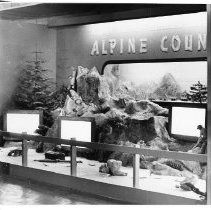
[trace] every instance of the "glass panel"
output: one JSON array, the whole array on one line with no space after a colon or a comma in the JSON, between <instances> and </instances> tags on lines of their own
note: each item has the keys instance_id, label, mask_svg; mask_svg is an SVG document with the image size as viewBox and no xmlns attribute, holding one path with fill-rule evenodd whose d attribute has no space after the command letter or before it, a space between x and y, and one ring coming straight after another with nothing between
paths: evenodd
<instances>
[{"instance_id":1,"label":"glass panel","mask_svg":"<svg viewBox=\"0 0 211 210\"><path fill-rule=\"evenodd\" d=\"M207 85L207 64L204 60L199 62L172 62L139 63L117 64L115 65L111 64L107 65L104 69L104 75L107 75L115 79L117 83L116 85L116 89L122 85L128 89L127 93L134 98L138 100L143 99L168 100L186 100L186 95L190 92L190 88L200 82L200 84ZM191 101L191 97L189 100Z\"/></svg>"},{"instance_id":2,"label":"glass panel","mask_svg":"<svg viewBox=\"0 0 211 210\"><path fill-rule=\"evenodd\" d=\"M131 146L134 144L139 144L141 148L161 150L178 151L198 154L202 154L206 153L206 120L207 84L207 63L203 61L195 61L191 62L171 62L139 63L110 64L105 67L103 75L106 79L109 78L110 92L115 100L124 99L125 107L118 108L125 113L130 103L134 112L127 112L129 120L123 135L122 132L119 138L124 142L123 145L127 146L126 143ZM145 190L169 194L198 200L203 199L206 192L206 164L193 161L187 161L162 158L157 158L152 156L140 155L139 184L139 188ZM132 160L132 155L120 153L113 155L114 159L121 160L123 164L120 170L127 172L127 176L116 178L116 184L127 186L132 186L133 175ZM147 118L143 119L139 117L155 109L159 108L172 109L172 112L168 112L159 114L155 112ZM136 118L136 124L128 126ZM150 134L154 132L157 134L153 138ZM104 181L109 182L110 177ZM151 118L154 123L149 123ZM127 133L132 133L130 138ZM169 123L171 123L171 129L169 129ZM192 140L188 137L196 137ZM150 104L150 108L145 104ZM182 138L178 138L181 134Z\"/></svg>"}]
</instances>

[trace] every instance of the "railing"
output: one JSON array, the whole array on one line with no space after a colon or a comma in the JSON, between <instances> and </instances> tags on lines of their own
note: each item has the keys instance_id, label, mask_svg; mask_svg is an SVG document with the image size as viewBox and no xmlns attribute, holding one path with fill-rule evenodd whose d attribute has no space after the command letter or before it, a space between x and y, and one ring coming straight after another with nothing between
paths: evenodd
<instances>
[{"instance_id":1,"label":"railing","mask_svg":"<svg viewBox=\"0 0 211 210\"><path fill-rule=\"evenodd\" d=\"M77 164L76 160L77 152L77 147L75 146L84 147L100 150L113 151L133 154L133 187L138 188L139 186L139 174L140 162L139 164L140 155L154 156L160 158L167 158L171 159L191 161L202 162L207 162L207 155L201 154L194 154L182 152L167 151L161 150L143 149L138 147L131 147L100 143L78 141L74 138L69 140L67 139L63 139L51 137L47 137L32 135L27 135L27 133L23 133L21 134L2 131L0 129L0 136L14 138L22 140L22 165L27 168L28 163L27 159L28 155L28 145L27 141L31 140L36 141L49 143L56 144L64 144L70 146L70 152L71 156L70 161L71 167L70 176L77 176Z\"/></svg>"}]
</instances>

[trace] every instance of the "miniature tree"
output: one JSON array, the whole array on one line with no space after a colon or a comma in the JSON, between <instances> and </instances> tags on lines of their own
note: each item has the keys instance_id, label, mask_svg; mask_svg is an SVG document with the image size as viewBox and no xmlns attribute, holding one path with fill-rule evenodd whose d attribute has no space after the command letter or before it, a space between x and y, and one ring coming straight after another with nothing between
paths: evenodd
<instances>
[{"instance_id":1,"label":"miniature tree","mask_svg":"<svg viewBox=\"0 0 211 210\"><path fill-rule=\"evenodd\" d=\"M187 91L184 91L181 95L180 99L183 101L188 101L189 99L189 95Z\"/></svg>"},{"instance_id":2,"label":"miniature tree","mask_svg":"<svg viewBox=\"0 0 211 210\"><path fill-rule=\"evenodd\" d=\"M22 109L39 110L43 110L43 125L39 125L39 128L35 131L39 134L45 136L47 131L49 127L51 127L54 121L51 111L59 107L63 107L66 97L69 91L67 87L63 85L59 90L55 90L55 82L50 78L48 74L50 70L44 67L46 62L45 60L38 56L39 52L35 51L35 60L27 61L25 65L24 64L20 73L16 90L15 95L15 104L16 108ZM43 144L44 143L40 142L37 147L36 152L43 152Z\"/></svg>"},{"instance_id":3,"label":"miniature tree","mask_svg":"<svg viewBox=\"0 0 211 210\"><path fill-rule=\"evenodd\" d=\"M190 88L189 99L194 102L199 102L201 103L207 100L207 87L204 85L200 83L200 81L197 82L199 83L193 84Z\"/></svg>"}]
</instances>

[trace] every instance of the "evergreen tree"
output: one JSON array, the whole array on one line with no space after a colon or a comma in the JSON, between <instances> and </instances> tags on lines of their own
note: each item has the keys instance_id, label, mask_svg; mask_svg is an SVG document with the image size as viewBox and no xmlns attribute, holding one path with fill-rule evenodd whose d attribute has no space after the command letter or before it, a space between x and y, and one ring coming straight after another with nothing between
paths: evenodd
<instances>
[{"instance_id":1,"label":"evergreen tree","mask_svg":"<svg viewBox=\"0 0 211 210\"><path fill-rule=\"evenodd\" d=\"M54 91L54 84L51 78L47 75L49 71L49 70L44 67L45 61L39 57L38 58L38 53L42 53L36 51L35 54L35 60L30 61L26 61L26 64L23 66L19 77L15 95L15 101L16 107L21 109L40 110L48 110L53 105L51 100L50 100L52 95Z\"/></svg>"},{"instance_id":2,"label":"evergreen tree","mask_svg":"<svg viewBox=\"0 0 211 210\"><path fill-rule=\"evenodd\" d=\"M200 81L197 82L199 83L194 84L190 87L189 98L191 101L195 102L199 102L201 103L207 100L207 87L204 85L200 83Z\"/></svg>"},{"instance_id":3,"label":"evergreen tree","mask_svg":"<svg viewBox=\"0 0 211 210\"><path fill-rule=\"evenodd\" d=\"M184 91L181 95L180 99L183 101L188 101L189 99L189 95L187 91Z\"/></svg>"},{"instance_id":4,"label":"evergreen tree","mask_svg":"<svg viewBox=\"0 0 211 210\"><path fill-rule=\"evenodd\" d=\"M51 111L59 107L63 107L65 102L66 97L69 91L67 87L63 85L60 89L56 90L56 84L53 80L49 75L50 70L44 67L46 62L46 61L37 55L42 52L33 52L35 55L35 60L27 61L25 63L22 67L19 77L17 87L15 93L15 107L19 109L26 110L43 110L43 122L44 126L51 127L53 123L53 118L51 114Z\"/></svg>"}]
</instances>

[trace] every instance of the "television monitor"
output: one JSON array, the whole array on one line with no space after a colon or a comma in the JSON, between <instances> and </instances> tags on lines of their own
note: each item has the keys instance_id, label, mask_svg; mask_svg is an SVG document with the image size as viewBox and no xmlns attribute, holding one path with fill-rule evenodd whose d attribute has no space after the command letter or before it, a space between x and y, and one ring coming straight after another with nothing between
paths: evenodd
<instances>
[{"instance_id":1,"label":"television monitor","mask_svg":"<svg viewBox=\"0 0 211 210\"><path fill-rule=\"evenodd\" d=\"M42 122L42 111L34 110L9 110L4 113L4 130L8 132L18 133L22 133L25 132L28 134L32 135L36 135L35 131Z\"/></svg>"},{"instance_id":2,"label":"television monitor","mask_svg":"<svg viewBox=\"0 0 211 210\"><path fill-rule=\"evenodd\" d=\"M67 117L61 116L59 119L59 137L63 139L67 139L76 138L76 140L80 141L89 142L93 142L95 133L94 131L95 129L95 120L94 118L86 117Z\"/></svg>"},{"instance_id":3,"label":"television monitor","mask_svg":"<svg viewBox=\"0 0 211 210\"><path fill-rule=\"evenodd\" d=\"M196 141L200 134L198 129L197 131L197 125L201 125L206 128L206 108L188 107L173 106L171 112L170 130L171 136L177 139L187 140Z\"/></svg>"}]
</instances>

